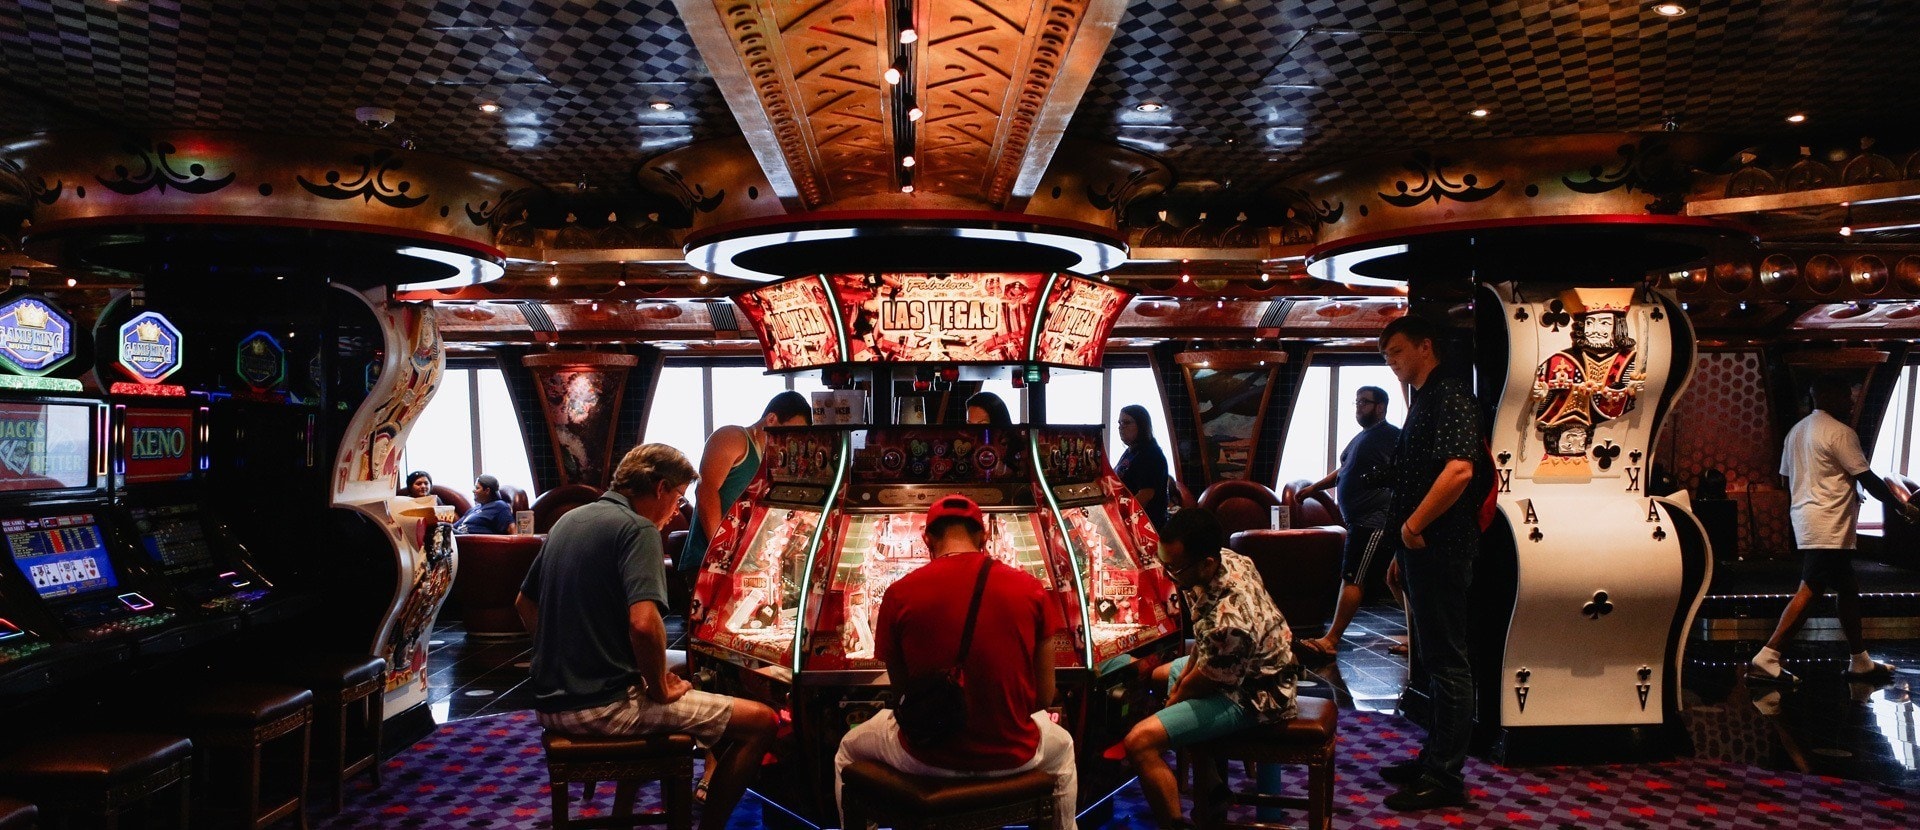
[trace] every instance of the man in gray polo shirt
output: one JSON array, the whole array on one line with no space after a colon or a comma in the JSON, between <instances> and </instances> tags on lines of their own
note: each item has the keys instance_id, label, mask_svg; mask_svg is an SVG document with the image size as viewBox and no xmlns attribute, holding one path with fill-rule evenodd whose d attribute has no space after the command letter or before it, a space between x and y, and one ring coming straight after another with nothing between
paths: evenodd
<instances>
[{"instance_id":1,"label":"man in gray polo shirt","mask_svg":"<svg viewBox=\"0 0 1920 830\"><path fill-rule=\"evenodd\" d=\"M662 613L667 606L662 539L659 530L697 474L683 453L663 444L646 444L629 451L615 470L609 491L594 503L572 510L556 522L522 585L515 605L534 642L530 676L539 719L544 728L564 733L591 736L687 734L717 757L700 826L708 830L723 829L773 739L776 721L773 711L761 703L693 690L687 681L667 671Z\"/></svg>"}]
</instances>

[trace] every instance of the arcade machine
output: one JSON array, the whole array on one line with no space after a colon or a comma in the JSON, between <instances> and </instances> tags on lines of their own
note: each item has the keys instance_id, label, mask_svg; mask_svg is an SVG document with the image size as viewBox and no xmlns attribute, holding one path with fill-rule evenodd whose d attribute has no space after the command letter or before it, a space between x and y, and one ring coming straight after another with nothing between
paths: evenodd
<instances>
[{"instance_id":1,"label":"arcade machine","mask_svg":"<svg viewBox=\"0 0 1920 830\"><path fill-rule=\"evenodd\" d=\"M0 530L5 536L8 565L0 567L0 592L28 623L6 639L51 637L70 642L123 645L134 658L177 652L233 631L238 625L230 619L206 618L168 603L167 590L138 559L131 541L111 520L107 498L107 413L101 400L73 395L82 389L77 379L44 376L71 358L73 322L52 303L32 295L17 295L0 309L0 362L15 371L0 404Z\"/></svg>"},{"instance_id":2,"label":"arcade machine","mask_svg":"<svg viewBox=\"0 0 1920 830\"><path fill-rule=\"evenodd\" d=\"M770 430L761 475L737 504L708 551L689 612L690 664L703 686L764 700L792 717L795 741L780 752L793 774L766 777L776 799L813 821L831 821L832 803L817 803L818 793L831 792L831 759L842 735L886 704L885 664L874 655L873 622L889 584L930 559L922 539L924 510L933 500L956 491L974 499L987 515L990 554L1040 580L1053 601L1059 693L1054 712L1080 744L1083 807L1100 801L1129 776L1103 753L1145 712L1146 676L1180 646L1172 586L1157 564L1152 526L1104 458L1100 426L848 425ZM799 278L758 289L738 298L768 345L769 367L780 372L839 362L872 362L876 393L892 389L892 369L930 362L929 348L943 360L1022 363L1023 377L1041 378L1043 364L1098 367L1103 340L1126 295L1107 286L1067 275L955 275ZM842 330L871 345L849 353Z\"/></svg>"},{"instance_id":3,"label":"arcade machine","mask_svg":"<svg viewBox=\"0 0 1920 830\"><path fill-rule=\"evenodd\" d=\"M290 618L303 608L302 597L278 588L216 514L204 483L208 410L203 396L192 396L185 387L165 382L182 365L184 335L165 315L149 310L128 317L110 307L99 323L100 362L113 364L101 374L117 373L123 377L110 385L113 486L119 507L115 514L127 536L137 539L147 567L156 570L176 601L208 615L233 615L256 627Z\"/></svg>"},{"instance_id":4,"label":"arcade machine","mask_svg":"<svg viewBox=\"0 0 1920 830\"><path fill-rule=\"evenodd\" d=\"M1680 678L1688 629L1707 588L1712 562L1706 537L1684 498L1647 494L1655 438L1673 402L1684 389L1694 366L1693 331L1674 299L1645 287L1501 283L1480 289L1482 377L1497 389L1490 444L1502 521L1488 531L1473 589L1491 612L1473 648L1482 726L1497 758L1509 763L1669 756L1684 738L1680 713Z\"/></svg>"}]
</instances>

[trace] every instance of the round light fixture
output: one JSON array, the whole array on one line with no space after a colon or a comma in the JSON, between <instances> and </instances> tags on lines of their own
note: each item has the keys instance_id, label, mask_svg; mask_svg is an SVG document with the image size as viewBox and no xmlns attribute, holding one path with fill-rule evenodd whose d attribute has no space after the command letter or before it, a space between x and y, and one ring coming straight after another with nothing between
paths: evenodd
<instances>
[{"instance_id":1,"label":"round light fixture","mask_svg":"<svg viewBox=\"0 0 1920 830\"><path fill-rule=\"evenodd\" d=\"M911 168L915 166L916 161L913 155L907 155L902 157L901 162L901 166L905 168Z\"/></svg>"},{"instance_id":2,"label":"round light fixture","mask_svg":"<svg viewBox=\"0 0 1920 830\"><path fill-rule=\"evenodd\" d=\"M912 28L903 28L899 34L898 41L902 44L910 44L916 42L918 38L917 32Z\"/></svg>"},{"instance_id":3,"label":"round light fixture","mask_svg":"<svg viewBox=\"0 0 1920 830\"><path fill-rule=\"evenodd\" d=\"M1685 15L1688 10L1685 6L1678 3L1658 3L1652 6L1652 10L1658 14L1668 17L1677 17Z\"/></svg>"},{"instance_id":4,"label":"round light fixture","mask_svg":"<svg viewBox=\"0 0 1920 830\"><path fill-rule=\"evenodd\" d=\"M1165 105L1157 102L1145 102L1135 106L1136 111L1150 113L1159 112L1165 109Z\"/></svg>"},{"instance_id":5,"label":"round light fixture","mask_svg":"<svg viewBox=\"0 0 1920 830\"><path fill-rule=\"evenodd\" d=\"M1789 123L1798 124L1806 122L1806 115L1797 113L1785 117Z\"/></svg>"},{"instance_id":6,"label":"round light fixture","mask_svg":"<svg viewBox=\"0 0 1920 830\"><path fill-rule=\"evenodd\" d=\"M1106 272L1126 262L1125 240L1109 231L1071 222L1005 214L960 215L934 212L906 221L900 211L872 211L769 223L744 222L689 238L685 261L700 271L760 283L841 268L849 272L928 271L930 262L945 262L951 270L1014 271L1013 263L1025 263L1038 270L1058 270L1090 275ZM910 193L911 184L900 189Z\"/></svg>"},{"instance_id":7,"label":"round light fixture","mask_svg":"<svg viewBox=\"0 0 1920 830\"><path fill-rule=\"evenodd\" d=\"M886 83L890 85L898 85L902 78L902 74L898 68L894 67L889 67L883 74Z\"/></svg>"},{"instance_id":8,"label":"round light fixture","mask_svg":"<svg viewBox=\"0 0 1920 830\"><path fill-rule=\"evenodd\" d=\"M916 106L909 109L907 115L910 122L916 122L922 118L923 112L921 108Z\"/></svg>"},{"instance_id":9,"label":"round light fixture","mask_svg":"<svg viewBox=\"0 0 1920 830\"><path fill-rule=\"evenodd\" d=\"M1490 115L1490 110L1483 108L1477 108L1469 111L1469 115L1476 118L1484 118Z\"/></svg>"},{"instance_id":10,"label":"round light fixture","mask_svg":"<svg viewBox=\"0 0 1920 830\"><path fill-rule=\"evenodd\" d=\"M501 108L498 104L491 102L485 102L479 105L479 109L484 113L492 114L498 112Z\"/></svg>"},{"instance_id":11,"label":"round light fixture","mask_svg":"<svg viewBox=\"0 0 1920 830\"><path fill-rule=\"evenodd\" d=\"M666 112L674 109L674 105L669 102L663 101L656 101L649 104L650 108L659 112Z\"/></svg>"}]
</instances>

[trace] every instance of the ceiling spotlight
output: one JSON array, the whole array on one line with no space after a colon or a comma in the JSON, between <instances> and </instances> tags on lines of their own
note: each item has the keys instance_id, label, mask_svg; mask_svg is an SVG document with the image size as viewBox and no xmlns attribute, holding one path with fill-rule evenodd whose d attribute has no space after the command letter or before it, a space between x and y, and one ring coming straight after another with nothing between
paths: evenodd
<instances>
[{"instance_id":1,"label":"ceiling spotlight","mask_svg":"<svg viewBox=\"0 0 1920 830\"><path fill-rule=\"evenodd\" d=\"M905 168L911 168L915 166L916 162L914 156L910 155L904 155L901 160L901 166Z\"/></svg>"},{"instance_id":2,"label":"ceiling spotlight","mask_svg":"<svg viewBox=\"0 0 1920 830\"><path fill-rule=\"evenodd\" d=\"M649 104L650 108L659 112L666 112L674 109L674 105L666 101L656 101Z\"/></svg>"},{"instance_id":3,"label":"ceiling spotlight","mask_svg":"<svg viewBox=\"0 0 1920 830\"><path fill-rule=\"evenodd\" d=\"M1689 9L1678 3L1659 3L1652 6L1652 10L1658 14L1669 17L1677 17L1685 15Z\"/></svg>"},{"instance_id":4,"label":"ceiling spotlight","mask_svg":"<svg viewBox=\"0 0 1920 830\"><path fill-rule=\"evenodd\" d=\"M1150 113L1162 111L1166 108L1164 104L1153 102L1145 102L1135 106L1135 109L1140 112Z\"/></svg>"},{"instance_id":5,"label":"ceiling spotlight","mask_svg":"<svg viewBox=\"0 0 1920 830\"><path fill-rule=\"evenodd\" d=\"M895 66L890 66L883 74L886 83L890 85L898 85L902 78L902 72Z\"/></svg>"},{"instance_id":6,"label":"ceiling spotlight","mask_svg":"<svg viewBox=\"0 0 1920 830\"><path fill-rule=\"evenodd\" d=\"M549 287L558 287L560 280L557 274L550 276L548 281Z\"/></svg>"},{"instance_id":7,"label":"ceiling spotlight","mask_svg":"<svg viewBox=\"0 0 1920 830\"><path fill-rule=\"evenodd\" d=\"M1838 234L1844 237L1850 237L1854 232L1853 228L1849 225L1844 225L1839 228Z\"/></svg>"},{"instance_id":8,"label":"ceiling spotlight","mask_svg":"<svg viewBox=\"0 0 1920 830\"><path fill-rule=\"evenodd\" d=\"M914 186L910 184L901 186L901 192L903 193L910 194L914 192Z\"/></svg>"},{"instance_id":9,"label":"ceiling spotlight","mask_svg":"<svg viewBox=\"0 0 1920 830\"><path fill-rule=\"evenodd\" d=\"M1270 281L1270 274L1266 272L1262 272L1260 275L1260 281L1264 283Z\"/></svg>"},{"instance_id":10,"label":"ceiling spotlight","mask_svg":"<svg viewBox=\"0 0 1920 830\"><path fill-rule=\"evenodd\" d=\"M698 276L698 285L705 286L709 284L709 277L705 273Z\"/></svg>"},{"instance_id":11,"label":"ceiling spotlight","mask_svg":"<svg viewBox=\"0 0 1920 830\"><path fill-rule=\"evenodd\" d=\"M627 282L623 279L617 281L617 285L620 287L625 287Z\"/></svg>"},{"instance_id":12,"label":"ceiling spotlight","mask_svg":"<svg viewBox=\"0 0 1920 830\"><path fill-rule=\"evenodd\" d=\"M904 44L910 44L916 42L918 38L917 32L912 28L903 28L899 34L899 43Z\"/></svg>"},{"instance_id":13,"label":"ceiling spotlight","mask_svg":"<svg viewBox=\"0 0 1920 830\"><path fill-rule=\"evenodd\" d=\"M73 287L77 286L77 279L70 277L66 281L67 287Z\"/></svg>"},{"instance_id":14,"label":"ceiling spotlight","mask_svg":"<svg viewBox=\"0 0 1920 830\"><path fill-rule=\"evenodd\" d=\"M1477 108L1470 111L1468 114L1473 117L1478 118L1484 118L1490 115L1490 110L1483 108Z\"/></svg>"},{"instance_id":15,"label":"ceiling spotlight","mask_svg":"<svg viewBox=\"0 0 1920 830\"><path fill-rule=\"evenodd\" d=\"M1802 123L1806 121L1806 115L1797 113L1786 117L1786 119L1789 123L1798 124Z\"/></svg>"},{"instance_id":16,"label":"ceiling spotlight","mask_svg":"<svg viewBox=\"0 0 1920 830\"><path fill-rule=\"evenodd\" d=\"M916 106L910 108L907 113L908 120L911 122L916 122L922 118L923 112L921 108Z\"/></svg>"},{"instance_id":17,"label":"ceiling spotlight","mask_svg":"<svg viewBox=\"0 0 1920 830\"><path fill-rule=\"evenodd\" d=\"M497 103L489 102L485 102L479 105L479 109L484 113L492 114L498 112L501 108Z\"/></svg>"}]
</instances>

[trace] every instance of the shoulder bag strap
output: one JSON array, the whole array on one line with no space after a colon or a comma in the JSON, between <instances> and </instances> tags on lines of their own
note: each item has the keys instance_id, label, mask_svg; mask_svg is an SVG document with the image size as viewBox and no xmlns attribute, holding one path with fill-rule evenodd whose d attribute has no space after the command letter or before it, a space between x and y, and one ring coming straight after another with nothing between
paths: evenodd
<instances>
[{"instance_id":1,"label":"shoulder bag strap","mask_svg":"<svg viewBox=\"0 0 1920 830\"><path fill-rule=\"evenodd\" d=\"M963 666L969 652L971 640L990 571L994 561L989 553L980 571L973 594L963 630L955 663L956 667Z\"/></svg>"}]
</instances>

